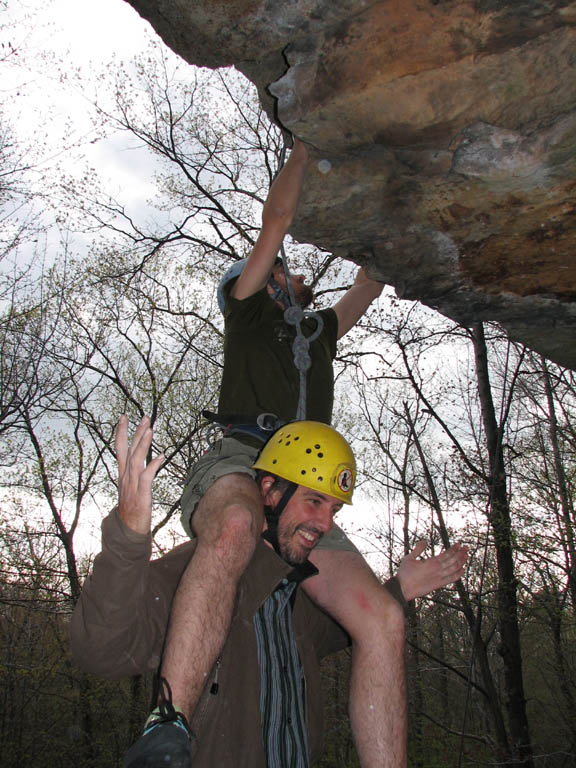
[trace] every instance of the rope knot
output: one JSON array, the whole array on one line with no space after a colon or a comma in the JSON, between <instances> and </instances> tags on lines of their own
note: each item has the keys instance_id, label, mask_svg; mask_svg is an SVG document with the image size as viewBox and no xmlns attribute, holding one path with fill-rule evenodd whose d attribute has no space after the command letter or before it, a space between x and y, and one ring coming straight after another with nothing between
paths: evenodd
<instances>
[{"instance_id":1,"label":"rope knot","mask_svg":"<svg viewBox=\"0 0 576 768\"><path fill-rule=\"evenodd\" d=\"M305 318L305 313L303 309L298 304L294 304L285 309L284 314L284 319L286 323L290 325L296 326Z\"/></svg>"},{"instance_id":2,"label":"rope knot","mask_svg":"<svg viewBox=\"0 0 576 768\"><path fill-rule=\"evenodd\" d=\"M297 336L293 342L292 348L295 365L299 371L307 371L311 366L311 359L309 353L308 354L310 344L308 339L303 336Z\"/></svg>"}]
</instances>

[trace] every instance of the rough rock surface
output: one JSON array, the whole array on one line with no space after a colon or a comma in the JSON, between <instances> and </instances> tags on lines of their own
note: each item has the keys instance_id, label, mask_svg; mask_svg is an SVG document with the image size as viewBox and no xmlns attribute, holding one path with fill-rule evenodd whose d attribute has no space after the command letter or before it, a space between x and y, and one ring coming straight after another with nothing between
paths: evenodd
<instances>
[{"instance_id":1,"label":"rough rock surface","mask_svg":"<svg viewBox=\"0 0 576 768\"><path fill-rule=\"evenodd\" d=\"M316 148L316 160L329 160L330 170L324 174L313 164L293 235L367 266L369 274L395 286L399 296L419 300L462 323L497 319L513 337L567 367L576 368L576 3L563 0L128 0L155 28L169 46L191 63L213 67L233 64L257 84L264 103L288 129Z\"/></svg>"}]
</instances>

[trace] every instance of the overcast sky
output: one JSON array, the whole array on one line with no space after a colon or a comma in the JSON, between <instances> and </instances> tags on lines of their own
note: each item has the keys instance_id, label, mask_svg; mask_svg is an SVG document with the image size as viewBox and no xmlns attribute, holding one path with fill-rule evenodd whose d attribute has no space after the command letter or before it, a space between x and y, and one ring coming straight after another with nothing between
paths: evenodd
<instances>
[{"instance_id":1,"label":"overcast sky","mask_svg":"<svg viewBox=\"0 0 576 768\"><path fill-rule=\"evenodd\" d=\"M97 74L101 67L116 58L129 59L144 48L147 40L154 34L149 24L142 19L132 7L122 0L101 0L92 4L78 0L8 0L8 10L0 14L0 20L5 18L5 28L2 35L3 42L10 41L20 52L17 57L22 65L28 65L30 72L35 73L36 83L41 92L36 96L42 99L42 88L49 85L52 72L43 70L41 59L42 54L51 55L68 63L70 68L79 67L85 68L87 73ZM48 89L43 93L47 101L56 95ZM2 90L7 93L6 80L2 78ZM23 70L21 82L26 83L26 77Z\"/></svg>"},{"instance_id":2,"label":"overcast sky","mask_svg":"<svg viewBox=\"0 0 576 768\"><path fill-rule=\"evenodd\" d=\"M8 12L0 12L2 50L7 51L9 43L17 52L3 61L0 90L3 110L20 140L32 140L37 147L43 146L41 167L46 168L58 163L65 171L77 173L87 164L95 166L111 194L120 198L133 209L144 208L154 189L152 177L156 164L150 153L128 147L124 135L96 141L92 120L94 112L91 103L107 66L119 66L122 61L130 63L156 33L124 0L101 0L93 4L76 0L8 0Z\"/></svg>"}]
</instances>

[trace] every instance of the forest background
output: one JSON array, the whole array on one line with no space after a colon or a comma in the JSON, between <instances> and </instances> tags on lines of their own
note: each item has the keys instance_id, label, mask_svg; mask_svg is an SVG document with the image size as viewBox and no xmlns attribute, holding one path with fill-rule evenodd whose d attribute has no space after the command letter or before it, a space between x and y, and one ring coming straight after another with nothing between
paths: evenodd
<instances>
[{"instance_id":1,"label":"forest background","mask_svg":"<svg viewBox=\"0 0 576 768\"><path fill-rule=\"evenodd\" d=\"M215 405L221 368L222 326L213 291L221 273L235 260L248 254L258 232L261 207L280 161L284 140L260 109L252 87L233 71L210 72L185 65L148 32L143 51L112 58L107 66L92 72L52 45L54 34L44 15L59 4L0 0L2 95L0 129L0 756L8 768L51 766L114 767L141 727L149 706L151 680L142 678L109 683L81 673L69 658L67 632L70 614L98 547L97 528L116 498L113 428L124 411L133 425L146 413L155 425L154 453L162 451L167 459L155 486L154 537L158 555L182 540L177 505L187 468L204 449L208 436L200 412ZM422 767L473 765L573 766L576 762L575 648L576 564L574 485L576 379L573 374L508 341L496 325L461 327L423 306L399 300L388 290L338 349L335 425L353 442L361 470L360 503L342 521L382 576L387 577L418 538L428 537L430 555L460 539L471 551L466 579L408 607L407 655L410 701L410 765ZM324 664L327 730L324 767L358 766L346 715L348 654L342 653ZM287 242L290 263L315 286L318 307L331 305L352 281L355 268L314 247ZM123 15L114 26L113 47L128 35ZM104 38L92 29L94 47ZM118 0L122 13L136 14Z\"/></svg>"}]
</instances>

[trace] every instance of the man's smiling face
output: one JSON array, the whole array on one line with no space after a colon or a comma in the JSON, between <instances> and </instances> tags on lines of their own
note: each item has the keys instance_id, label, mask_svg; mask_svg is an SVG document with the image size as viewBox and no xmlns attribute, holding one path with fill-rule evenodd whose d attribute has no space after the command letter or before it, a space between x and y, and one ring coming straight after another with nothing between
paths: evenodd
<instances>
[{"instance_id":1,"label":"man's smiling face","mask_svg":"<svg viewBox=\"0 0 576 768\"><path fill-rule=\"evenodd\" d=\"M342 508L342 504L339 500L299 485L280 517L278 525L278 541L281 554L284 560L292 565L297 565L307 560L312 550L323 536L330 530L334 515Z\"/></svg>"}]
</instances>

